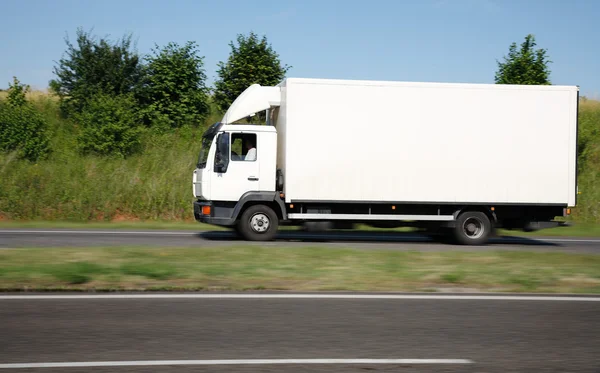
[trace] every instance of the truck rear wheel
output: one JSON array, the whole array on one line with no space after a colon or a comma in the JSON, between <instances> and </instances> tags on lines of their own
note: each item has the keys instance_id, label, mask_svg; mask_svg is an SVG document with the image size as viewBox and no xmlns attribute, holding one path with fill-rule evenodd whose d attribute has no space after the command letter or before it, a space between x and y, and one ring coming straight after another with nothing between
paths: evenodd
<instances>
[{"instance_id":1,"label":"truck rear wheel","mask_svg":"<svg viewBox=\"0 0 600 373\"><path fill-rule=\"evenodd\" d=\"M486 214L476 211L468 211L459 215L454 230L454 235L457 242L463 245L483 245L487 242L492 232L492 225L490 220Z\"/></svg>"},{"instance_id":2,"label":"truck rear wheel","mask_svg":"<svg viewBox=\"0 0 600 373\"><path fill-rule=\"evenodd\" d=\"M263 205L254 205L244 211L238 223L238 230L242 237L250 241L272 241L277 233L279 223L277 215L270 207Z\"/></svg>"}]
</instances>

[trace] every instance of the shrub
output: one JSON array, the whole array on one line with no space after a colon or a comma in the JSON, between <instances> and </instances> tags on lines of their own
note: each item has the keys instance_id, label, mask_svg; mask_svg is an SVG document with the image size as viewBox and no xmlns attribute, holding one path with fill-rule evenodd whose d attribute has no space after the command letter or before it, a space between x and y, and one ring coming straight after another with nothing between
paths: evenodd
<instances>
[{"instance_id":1,"label":"shrub","mask_svg":"<svg viewBox=\"0 0 600 373\"><path fill-rule=\"evenodd\" d=\"M49 141L46 129L47 125L46 121L35 109L28 105L18 107L0 106L0 149L3 151L17 151L19 158L36 161L47 156L49 152Z\"/></svg>"},{"instance_id":2,"label":"shrub","mask_svg":"<svg viewBox=\"0 0 600 373\"><path fill-rule=\"evenodd\" d=\"M140 151L141 147L140 137L142 130L139 124L135 101L131 95L114 96L107 94L97 94L90 100L88 105L78 117L82 130L78 138L79 148L83 154L110 155L120 157L125 157Z\"/></svg>"},{"instance_id":3,"label":"shrub","mask_svg":"<svg viewBox=\"0 0 600 373\"><path fill-rule=\"evenodd\" d=\"M23 106L27 104L26 94L30 91L29 85L21 84L17 78L13 76L13 84L9 84L10 87L8 91L7 101L10 106L17 107Z\"/></svg>"},{"instance_id":4,"label":"shrub","mask_svg":"<svg viewBox=\"0 0 600 373\"><path fill-rule=\"evenodd\" d=\"M25 95L29 87L20 83L17 78L14 78L14 84L10 86L9 90L7 103L0 105L0 150L7 152L16 151L19 157L27 160L34 161L45 157L49 152L49 138L47 132L47 123L43 116L31 105L26 100Z\"/></svg>"}]
</instances>

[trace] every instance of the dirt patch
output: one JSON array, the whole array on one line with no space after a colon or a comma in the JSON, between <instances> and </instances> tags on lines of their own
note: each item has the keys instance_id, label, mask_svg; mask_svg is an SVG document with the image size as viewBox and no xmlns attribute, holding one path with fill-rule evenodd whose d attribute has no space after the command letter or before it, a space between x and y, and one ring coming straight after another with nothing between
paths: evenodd
<instances>
[{"instance_id":1,"label":"dirt patch","mask_svg":"<svg viewBox=\"0 0 600 373\"><path fill-rule=\"evenodd\" d=\"M140 218L132 214L128 214L117 212L116 212L111 220L111 222L139 222Z\"/></svg>"}]
</instances>

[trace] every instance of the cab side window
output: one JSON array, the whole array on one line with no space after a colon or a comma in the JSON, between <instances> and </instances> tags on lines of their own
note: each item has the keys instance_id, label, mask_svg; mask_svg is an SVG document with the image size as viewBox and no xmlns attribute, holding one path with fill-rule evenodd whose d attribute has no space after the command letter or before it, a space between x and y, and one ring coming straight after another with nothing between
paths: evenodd
<instances>
[{"instance_id":1,"label":"cab side window","mask_svg":"<svg viewBox=\"0 0 600 373\"><path fill-rule=\"evenodd\" d=\"M257 157L257 152L256 141L257 137L256 134L240 133L233 133L231 140L231 161L256 161Z\"/></svg>"}]
</instances>

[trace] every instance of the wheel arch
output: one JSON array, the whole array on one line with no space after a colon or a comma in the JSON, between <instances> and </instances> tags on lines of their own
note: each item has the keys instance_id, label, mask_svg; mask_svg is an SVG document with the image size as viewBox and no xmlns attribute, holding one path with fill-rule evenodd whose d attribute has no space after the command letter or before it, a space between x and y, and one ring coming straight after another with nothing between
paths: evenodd
<instances>
[{"instance_id":1,"label":"wheel arch","mask_svg":"<svg viewBox=\"0 0 600 373\"><path fill-rule=\"evenodd\" d=\"M453 214L455 222L461 214L465 212L481 212L485 214L490 220L493 225L497 225L498 221L496 214L491 206L479 205L469 205L458 208Z\"/></svg>"},{"instance_id":2,"label":"wheel arch","mask_svg":"<svg viewBox=\"0 0 600 373\"><path fill-rule=\"evenodd\" d=\"M265 205L270 207L276 214L280 220L285 220L287 217L285 205L276 192L246 192L236 205L234 209L232 218L237 221L248 208L255 205Z\"/></svg>"}]
</instances>

